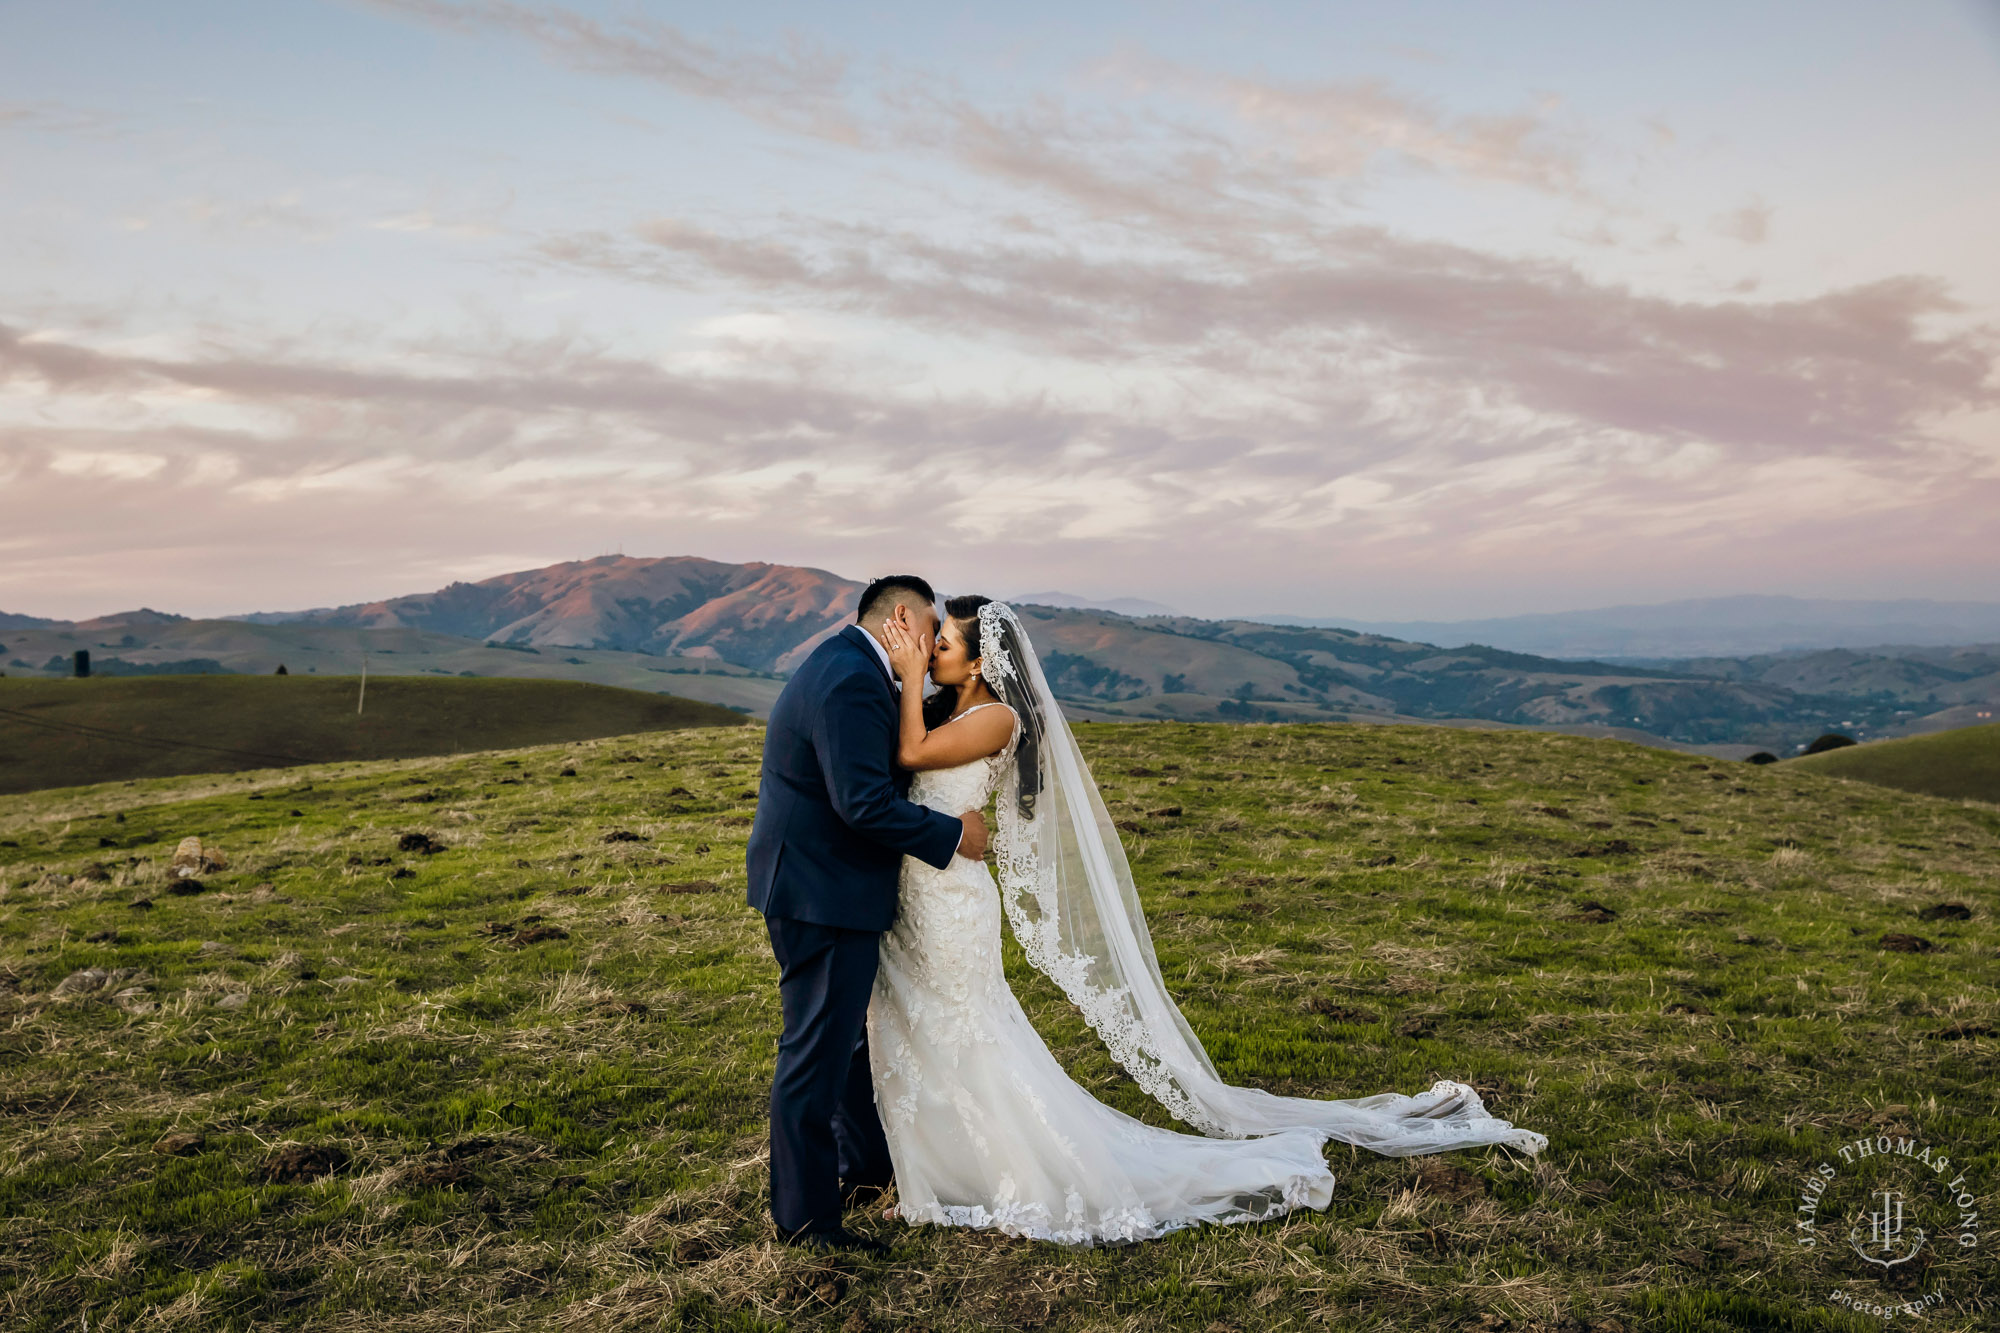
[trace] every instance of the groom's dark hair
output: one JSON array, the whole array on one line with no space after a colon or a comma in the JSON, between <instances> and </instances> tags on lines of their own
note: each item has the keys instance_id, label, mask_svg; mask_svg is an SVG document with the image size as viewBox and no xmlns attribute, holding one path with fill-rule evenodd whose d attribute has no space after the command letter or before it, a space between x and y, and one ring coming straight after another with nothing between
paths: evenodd
<instances>
[{"instance_id":1,"label":"groom's dark hair","mask_svg":"<svg viewBox=\"0 0 2000 1333\"><path fill-rule=\"evenodd\" d=\"M856 621L865 625L870 619L886 617L899 594L908 594L922 599L926 606L935 607L936 596L929 582L915 575L891 575L875 579L863 590L857 606Z\"/></svg>"}]
</instances>

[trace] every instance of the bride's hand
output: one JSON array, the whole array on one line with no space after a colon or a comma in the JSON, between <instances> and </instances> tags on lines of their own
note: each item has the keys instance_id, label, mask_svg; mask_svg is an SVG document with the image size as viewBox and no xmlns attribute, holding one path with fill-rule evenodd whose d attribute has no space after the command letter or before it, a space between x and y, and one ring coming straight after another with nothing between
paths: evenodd
<instances>
[{"instance_id":1,"label":"bride's hand","mask_svg":"<svg viewBox=\"0 0 2000 1333\"><path fill-rule=\"evenodd\" d=\"M920 681L928 668L931 654L930 636L926 634L913 634L894 620L884 620L884 637L892 668L905 682Z\"/></svg>"}]
</instances>

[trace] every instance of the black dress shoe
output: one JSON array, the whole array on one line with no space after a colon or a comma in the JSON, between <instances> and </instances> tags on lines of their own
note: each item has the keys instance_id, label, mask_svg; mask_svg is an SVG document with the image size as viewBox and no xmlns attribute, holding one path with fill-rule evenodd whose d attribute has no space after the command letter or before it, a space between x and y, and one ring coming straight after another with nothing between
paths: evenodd
<instances>
[{"instance_id":1,"label":"black dress shoe","mask_svg":"<svg viewBox=\"0 0 2000 1333\"><path fill-rule=\"evenodd\" d=\"M817 1252L837 1252L858 1253L874 1257L888 1257L891 1248L881 1242L857 1234L842 1228L808 1229L786 1238L786 1244Z\"/></svg>"}]
</instances>

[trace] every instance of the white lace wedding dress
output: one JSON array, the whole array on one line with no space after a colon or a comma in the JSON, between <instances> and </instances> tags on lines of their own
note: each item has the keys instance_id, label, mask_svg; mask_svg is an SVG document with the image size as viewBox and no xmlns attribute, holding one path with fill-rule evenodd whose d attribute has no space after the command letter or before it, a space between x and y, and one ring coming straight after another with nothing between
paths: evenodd
<instances>
[{"instance_id":1,"label":"white lace wedding dress","mask_svg":"<svg viewBox=\"0 0 2000 1333\"><path fill-rule=\"evenodd\" d=\"M875 1094L894 1165L898 1217L908 1222L968 1226L1074 1245L1143 1240L1196 1224L1250 1221L1330 1203L1334 1180L1320 1153L1326 1131L1300 1126L1253 1138L1211 1138L1153 1128L1095 1099L1067 1076L1022 1010L1002 971L1000 890L986 864L956 857L944 871L904 858L898 920L883 939L867 1027ZM1020 728L1000 754L915 777L910 799L950 814L984 807L1007 770Z\"/></svg>"}]
</instances>

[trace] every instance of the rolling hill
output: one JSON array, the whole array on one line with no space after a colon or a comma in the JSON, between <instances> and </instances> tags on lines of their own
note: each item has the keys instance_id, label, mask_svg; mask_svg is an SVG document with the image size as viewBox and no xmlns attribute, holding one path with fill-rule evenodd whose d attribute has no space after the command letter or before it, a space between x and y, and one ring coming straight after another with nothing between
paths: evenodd
<instances>
[{"instance_id":1,"label":"rolling hill","mask_svg":"<svg viewBox=\"0 0 2000 1333\"><path fill-rule=\"evenodd\" d=\"M1776 685L1795 692L1892 702L1898 720L1878 734L1893 736L1948 729L1991 719L2000 707L2000 644L1974 644L1947 647L1884 646L1866 650L1839 649L1811 652L1687 659L1667 663L1657 659L1633 665L1666 666L1695 675Z\"/></svg>"},{"instance_id":2,"label":"rolling hill","mask_svg":"<svg viewBox=\"0 0 2000 1333\"><path fill-rule=\"evenodd\" d=\"M361 713L360 678L286 676L154 677L80 681L0 680L0 793L100 782L339 761L404 758L556 743L639 732L743 724L742 714L690 700L575 682L370 677Z\"/></svg>"},{"instance_id":3,"label":"rolling hill","mask_svg":"<svg viewBox=\"0 0 2000 1333\"><path fill-rule=\"evenodd\" d=\"M1056 590L1009 595L1003 599L1014 604L1029 604L1068 609L1100 610L1133 617L1162 616L1177 616L1182 614L1170 606L1145 599L1130 597L1093 598Z\"/></svg>"},{"instance_id":4,"label":"rolling hill","mask_svg":"<svg viewBox=\"0 0 2000 1333\"><path fill-rule=\"evenodd\" d=\"M1926 735L1878 741L1790 759L1785 764L1822 776L1847 778L1907 791L2000 804L2000 724L1986 724Z\"/></svg>"},{"instance_id":5,"label":"rolling hill","mask_svg":"<svg viewBox=\"0 0 2000 1333\"><path fill-rule=\"evenodd\" d=\"M1672 658L1758 654L1899 644L1942 646L2000 639L2000 603L1913 599L1868 600L1746 595L1457 621L1335 621L1279 615L1262 617L1273 622L1325 627L1337 624L1385 635L1455 645L1476 642L1528 653L1561 657L1631 657Z\"/></svg>"},{"instance_id":6,"label":"rolling hill","mask_svg":"<svg viewBox=\"0 0 2000 1333\"><path fill-rule=\"evenodd\" d=\"M2000 656L1988 650L1920 649L1673 661L1577 661L1473 644L1454 648L1347 627L1118 613L1091 608L1023 605L1058 692L1074 719L1169 718L1246 721L1353 720L1502 725L1610 735L1740 757L1760 748L1786 753L1832 727L1866 738L1975 721L2000 693ZM195 622L154 610L8 630L0 654L9 673L64 674L72 650L90 648L100 674L211 670L266 673L285 662L295 674L351 673L366 652L371 673L558 678L664 692L766 714L789 669L851 617L860 582L808 567L606 555L354 606Z\"/></svg>"},{"instance_id":7,"label":"rolling hill","mask_svg":"<svg viewBox=\"0 0 2000 1333\"><path fill-rule=\"evenodd\" d=\"M1783 745L1851 719L1857 707L1847 699L1814 697L1760 682L1700 679L1666 671L1542 659L1478 647L1454 650L1346 631L1161 617L1135 619L1107 612L1027 606L1021 609L1059 695L1074 720L1165 718L1244 721L1362 720L1500 724L1618 735L1645 742L1750 749ZM79 626L9 633L4 644L9 672L67 676L74 649L89 648L96 675L214 671L267 674L283 663L294 675L352 674L365 656L370 674L567 679L678 695L766 715L783 677L713 655L661 656L616 649L507 645L406 626L378 628L305 622L255 623L233 620L176 620L142 624L107 616L92 631ZM1889 720L1863 704L1862 733Z\"/></svg>"},{"instance_id":8,"label":"rolling hill","mask_svg":"<svg viewBox=\"0 0 2000 1333\"><path fill-rule=\"evenodd\" d=\"M1479 646L1449 649L1349 630L1158 617L1138 621L1101 612L1025 606L1021 612L1058 694L1100 716L1295 721L1318 719L1460 721L1472 719L1546 729L1625 730L1635 738L1689 745L1785 746L1802 733L1856 717L1867 726L1886 725L1891 709L1885 704L1808 694L1761 682L1708 679L1665 670L1541 658Z\"/></svg>"},{"instance_id":9,"label":"rolling hill","mask_svg":"<svg viewBox=\"0 0 2000 1333\"><path fill-rule=\"evenodd\" d=\"M692 557L647 558L607 556L447 586L442 590L359 605L282 616L287 622L377 629L412 628L511 645L603 649L682 655L703 651L747 667L788 671L825 637L850 620L863 584L816 569L760 563L733 565Z\"/></svg>"},{"instance_id":10,"label":"rolling hill","mask_svg":"<svg viewBox=\"0 0 2000 1333\"><path fill-rule=\"evenodd\" d=\"M93 652L93 675L116 676L177 670L184 673L206 669L265 676L283 664L292 675L348 675L358 673L365 656L368 674L568 680L678 696L763 715L783 684L780 678L709 655L658 655L616 650L496 645L458 636L411 628L366 629L303 623L253 623L235 620L184 620L144 627L113 616L93 631L81 625L7 633L0 654L9 675L69 675L71 654L80 647Z\"/></svg>"}]
</instances>

